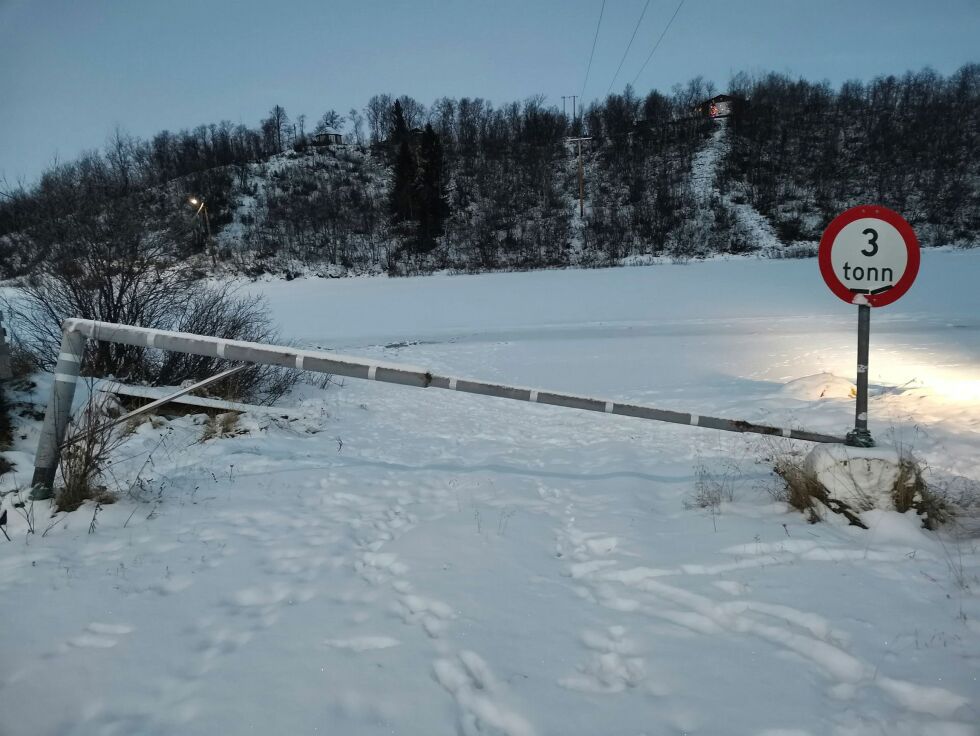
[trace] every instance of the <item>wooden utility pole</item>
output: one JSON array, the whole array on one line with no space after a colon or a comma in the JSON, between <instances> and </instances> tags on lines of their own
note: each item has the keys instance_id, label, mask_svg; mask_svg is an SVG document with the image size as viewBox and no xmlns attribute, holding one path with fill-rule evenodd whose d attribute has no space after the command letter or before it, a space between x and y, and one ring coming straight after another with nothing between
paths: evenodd
<instances>
[{"instance_id":1,"label":"wooden utility pole","mask_svg":"<svg viewBox=\"0 0 980 736\"><path fill-rule=\"evenodd\" d=\"M577 143L578 147L579 179L580 209L580 217L584 217L584 167L582 153L582 142L591 140L591 137L579 137L566 139L570 142Z\"/></svg>"}]
</instances>

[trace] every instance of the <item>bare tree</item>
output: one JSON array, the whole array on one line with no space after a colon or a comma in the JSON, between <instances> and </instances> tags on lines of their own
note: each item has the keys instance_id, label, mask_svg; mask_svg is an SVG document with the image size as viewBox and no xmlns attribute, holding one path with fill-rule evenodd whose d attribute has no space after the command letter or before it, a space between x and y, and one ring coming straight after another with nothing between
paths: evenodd
<instances>
[{"instance_id":1,"label":"bare tree","mask_svg":"<svg viewBox=\"0 0 980 736\"><path fill-rule=\"evenodd\" d=\"M72 317L213 335L229 339L273 341L277 338L261 299L235 296L228 288L214 289L197 280L191 267L175 262L168 242L159 234L149 235L132 202L121 199L104 205L101 211L93 205L59 221L44 235L54 238L50 254L27 281L9 307L20 340L43 368L51 368L57 359L63 320ZM220 370L222 361L150 354L143 348L93 341L85 358L85 373L170 385L184 380L204 378ZM240 373L231 393L250 400L275 399L289 388L290 380L279 371L251 370Z\"/></svg>"},{"instance_id":2,"label":"bare tree","mask_svg":"<svg viewBox=\"0 0 980 736\"><path fill-rule=\"evenodd\" d=\"M111 168L113 178L120 184L121 194L128 194L137 182L133 181L134 168L133 164L134 152L137 147L136 141L117 125L114 129L107 142L105 152L105 156Z\"/></svg>"},{"instance_id":3,"label":"bare tree","mask_svg":"<svg viewBox=\"0 0 980 736\"><path fill-rule=\"evenodd\" d=\"M268 142L274 145L275 152L280 153L284 150L284 146L288 144L289 119L284 108L279 105L275 105L270 111L269 117L262 122L263 131L267 138L273 139Z\"/></svg>"},{"instance_id":4,"label":"bare tree","mask_svg":"<svg viewBox=\"0 0 980 736\"><path fill-rule=\"evenodd\" d=\"M337 132L344 126L345 118L332 109L324 113L318 122L315 130L317 133L332 132Z\"/></svg>"},{"instance_id":5,"label":"bare tree","mask_svg":"<svg viewBox=\"0 0 980 736\"><path fill-rule=\"evenodd\" d=\"M425 106L410 96L403 95L398 98L402 111L406 125L410 130L422 127L426 121L427 114Z\"/></svg>"},{"instance_id":6,"label":"bare tree","mask_svg":"<svg viewBox=\"0 0 980 736\"><path fill-rule=\"evenodd\" d=\"M457 104L455 100L447 97L444 97L437 100L431 107L429 111L429 119L434 129L445 142L450 142L455 140L456 136L456 114Z\"/></svg>"},{"instance_id":7,"label":"bare tree","mask_svg":"<svg viewBox=\"0 0 980 736\"><path fill-rule=\"evenodd\" d=\"M52 224L49 230L39 235L51 239L49 255L28 279L13 310L21 339L38 359L41 367L47 368L54 364L61 338L61 322L68 317L80 317L118 323L163 327L180 311L193 284L188 268L175 267L161 236L148 236L136 213L124 200L105 204L102 212L92 203L90 211L81 210ZM136 379L144 379L143 349L101 342L90 359L92 369L101 374L129 375Z\"/></svg>"},{"instance_id":8,"label":"bare tree","mask_svg":"<svg viewBox=\"0 0 980 736\"><path fill-rule=\"evenodd\" d=\"M364 127L364 116L355 108L351 108L348 114L348 118L350 122L351 132L354 138L354 142L359 146L363 146L365 142Z\"/></svg>"},{"instance_id":9,"label":"bare tree","mask_svg":"<svg viewBox=\"0 0 980 736\"><path fill-rule=\"evenodd\" d=\"M306 142L305 124L306 120L306 114L299 114L296 119L296 126L298 130L298 134L296 142L299 145L305 146Z\"/></svg>"},{"instance_id":10,"label":"bare tree","mask_svg":"<svg viewBox=\"0 0 980 736\"><path fill-rule=\"evenodd\" d=\"M365 114L369 129L372 145L386 141L390 135L393 124L392 116L393 98L390 94L373 95L365 108Z\"/></svg>"}]
</instances>

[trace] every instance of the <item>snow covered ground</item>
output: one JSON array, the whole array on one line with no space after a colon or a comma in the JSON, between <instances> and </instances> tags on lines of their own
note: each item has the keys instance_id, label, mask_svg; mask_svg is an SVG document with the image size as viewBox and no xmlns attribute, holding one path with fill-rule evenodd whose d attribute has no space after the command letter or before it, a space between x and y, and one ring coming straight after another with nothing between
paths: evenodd
<instances>
[{"instance_id":1,"label":"snow covered ground","mask_svg":"<svg viewBox=\"0 0 980 736\"><path fill-rule=\"evenodd\" d=\"M13 543L0 543L0 734L200 734L229 733L600 735L681 734L976 734L980 715L980 554L970 518L940 534L922 531L912 516L868 511L866 532L833 520L813 526L768 494L777 484L766 459L795 448L789 443L452 393L348 380L323 390L305 384L288 400L300 418L243 417L240 436L201 442L201 416L142 426L121 449L112 470L124 491L121 501L94 514L91 506L52 521L40 503L33 537L5 498ZM856 314L822 285L815 261L738 260L642 268L407 279L302 280L248 285L266 295L286 334L307 345L425 366L456 374L838 433L850 426ZM908 445L929 464L929 478L955 495L977 492L980 471L980 252L925 252L918 283L905 298L872 314L871 429L878 439ZM28 478L37 425L23 420L6 485ZM700 489L721 491L721 507L699 508L693 501Z\"/></svg>"}]
</instances>

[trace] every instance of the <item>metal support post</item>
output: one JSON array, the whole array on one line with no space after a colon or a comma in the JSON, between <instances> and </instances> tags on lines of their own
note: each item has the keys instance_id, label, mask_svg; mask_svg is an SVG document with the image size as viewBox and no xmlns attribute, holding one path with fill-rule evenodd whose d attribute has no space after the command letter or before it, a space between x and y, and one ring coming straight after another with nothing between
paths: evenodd
<instances>
[{"instance_id":1,"label":"metal support post","mask_svg":"<svg viewBox=\"0 0 980 736\"><path fill-rule=\"evenodd\" d=\"M39 441L32 484L34 499L44 499L51 498L56 473L60 457L60 447L64 441L78 379L86 341L86 336L76 330L64 329L61 347L54 375L54 382L51 397L47 407Z\"/></svg>"},{"instance_id":2,"label":"metal support post","mask_svg":"<svg viewBox=\"0 0 980 736\"><path fill-rule=\"evenodd\" d=\"M875 443L868 428L868 374L871 306L866 305L859 305L856 391L855 428L846 435L846 445L858 447L874 447Z\"/></svg>"}]
</instances>

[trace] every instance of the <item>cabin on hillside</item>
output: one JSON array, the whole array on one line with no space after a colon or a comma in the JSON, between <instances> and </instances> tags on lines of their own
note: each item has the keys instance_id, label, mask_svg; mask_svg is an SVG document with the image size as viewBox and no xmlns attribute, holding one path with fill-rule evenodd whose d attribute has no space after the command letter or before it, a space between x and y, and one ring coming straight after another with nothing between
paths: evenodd
<instances>
[{"instance_id":1,"label":"cabin on hillside","mask_svg":"<svg viewBox=\"0 0 980 736\"><path fill-rule=\"evenodd\" d=\"M698 115L713 118L723 118L733 115L741 100L731 95L721 94L704 101L693 107L691 111Z\"/></svg>"},{"instance_id":2,"label":"cabin on hillside","mask_svg":"<svg viewBox=\"0 0 980 736\"><path fill-rule=\"evenodd\" d=\"M343 138L342 134L332 130L328 130L313 134L311 141L314 146L320 147L343 144Z\"/></svg>"}]
</instances>

